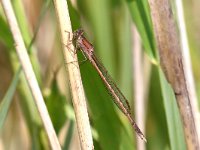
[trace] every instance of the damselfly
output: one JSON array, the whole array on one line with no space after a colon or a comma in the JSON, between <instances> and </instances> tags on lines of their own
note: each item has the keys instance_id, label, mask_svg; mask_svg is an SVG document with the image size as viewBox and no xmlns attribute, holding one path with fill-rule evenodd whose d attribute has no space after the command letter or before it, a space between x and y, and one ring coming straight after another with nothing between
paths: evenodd
<instances>
[{"instance_id":1,"label":"damselfly","mask_svg":"<svg viewBox=\"0 0 200 150\"><path fill-rule=\"evenodd\" d=\"M145 137L135 122L131 115L131 110L128 101L116 85L107 71L100 61L97 58L94 53L94 48L92 44L83 36L84 32L82 29L77 29L73 34L73 41L77 50L81 50L85 56L87 58L97 71L102 80L105 85L107 89L110 93L115 103L118 107L127 117L134 129L138 136L145 141L146 141Z\"/></svg>"}]
</instances>

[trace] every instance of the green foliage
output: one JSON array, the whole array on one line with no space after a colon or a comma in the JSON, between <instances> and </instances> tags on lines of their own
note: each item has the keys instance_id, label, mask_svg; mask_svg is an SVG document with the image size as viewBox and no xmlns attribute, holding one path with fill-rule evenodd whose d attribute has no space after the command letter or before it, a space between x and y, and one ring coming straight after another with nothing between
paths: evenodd
<instances>
[{"instance_id":1,"label":"green foliage","mask_svg":"<svg viewBox=\"0 0 200 150\"><path fill-rule=\"evenodd\" d=\"M182 126L178 109L176 102L176 100L172 90L170 86L167 82L164 76L162 71L160 70L159 69L159 74L160 78L162 91L164 104L166 112L167 123L169 132L169 136L171 148L172 150L181 149L183 150L186 149L186 145L184 141L184 138Z\"/></svg>"},{"instance_id":2,"label":"green foliage","mask_svg":"<svg viewBox=\"0 0 200 150\"><path fill-rule=\"evenodd\" d=\"M142 42L144 46L144 49L150 58L152 62L153 63L157 63L156 57L155 46L154 36L153 34L152 25L150 17L149 7L148 5L148 1L144 1L135 0L131 1L127 1L127 4L129 8L130 14L132 18L132 19L137 27L138 31L140 32L140 36L141 36L143 42Z\"/></svg>"},{"instance_id":3,"label":"green foliage","mask_svg":"<svg viewBox=\"0 0 200 150\"><path fill-rule=\"evenodd\" d=\"M21 70L19 70L16 74L8 90L7 91L7 92L0 105L0 132L2 129L3 125L5 121L6 116L8 112L9 108L13 98L13 96L15 92L19 77L20 73Z\"/></svg>"},{"instance_id":4,"label":"green foliage","mask_svg":"<svg viewBox=\"0 0 200 150\"><path fill-rule=\"evenodd\" d=\"M65 109L66 105L66 101L65 97L61 94L59 90L55 78L51 86L50 93L45 99L46 99L46 103L48 110L50 116L55 129L57 134L58 134L62 126L64 125L65 121L67 118Z\"/></svg>"},{"instance_id":5,"label":"green foliage","mask_svg":"<svg viewBox=\"0 0 200 150\"><path fill-rule=\"evenodd\" d=\"M1 28L0 33L0 38L1 42L6 44L9 48L9 49L13 48L13 42L12 35L11 34L8 26L3 18L2 14L0 17L0 24Z\"/></svg>"},{"instance_id":6,"label":"green foliage","mask_svg":"<svg viewBox=\"0 0 200 150\"><path fill-rule=\"evenodd\" d=\"M77 0L77 9L68 0L68 5L73 29L84 28L86 37L94 44L96 54L102 61L104 65L130 103L132 103L133 95L132 79L133 73L132 68L132 41L131 26L134 23L138 30L141 37L142 43L144 50L144 55L147 55L153 67L150 78L149 95L147 96L148 104L146 128L147 138L147 149L167 149L178 150L176 149L186 150L186 145L184 139L180 117L174 95L161 70L159 64L150 15L148 1L132 0ZM127 119L118 109L114 104L99 76L89 62L80 65L83 83L88 102L89 114L94 140L95 149L112 150L136 149L135 133L132 128ZM9 110L13 95L17 88L20 99L20 106L28 128L32 149L48 149L47 139L44 135L44 131L42 124L32 97L23 74L20 75L19 63L14 48L13 40L8 26L5 20L5 16L1 12L0 21L0 41L8 50L7 52L10 58L10 63L12 64L15 75L9 89L8 89L0 106L0 126L1 130L4 123L6 115ZM57 80L53 80L53 83L50 87L50 95L46 96L46 104L56 132L59 133L67 120L70 122L68 133L66 133L63 149L69 149L73 137L75 117L71 117L72 110L70 105L65 101L70 98L63 95L57 85ZM42 70L36 54L37 47L33 45L37 37L37 29L32 34L30 29L22 3L17 0L13 2L15 11L24 40L30 52L30 56L40 87L44 87L45 83L42 79ZM42 22L47 10L52 11L53 9L48 0L44 5L45 9L41 9L41 18L39 19L38 28ZM78 53L80 62L83 58L82 53ZM59 39L55 38L55 43L60 42ZM45 77L49 75L45 74Z\"/></svg>"}]
</instances>

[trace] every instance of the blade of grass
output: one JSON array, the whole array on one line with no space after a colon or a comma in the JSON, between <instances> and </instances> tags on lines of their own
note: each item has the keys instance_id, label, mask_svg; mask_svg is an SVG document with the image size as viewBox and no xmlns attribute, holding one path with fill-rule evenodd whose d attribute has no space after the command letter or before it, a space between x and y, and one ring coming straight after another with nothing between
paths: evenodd
<instances>
[{"instance_id":1,"label":"blade of grass","mask_svg":"<svg viewBox=\"0 0 200 150\"><path fill-rule=\"evenodd\" d=\"M168 130L169 135L170 145L172 150L179 150L177 149L185 150L187 149L186 146L185 142L183 137L184 137L182 125L178 109L176 101L172 90L170 86L166 80L163 73L161 69L159 69L159 73L161 86L163 98L164 106L166 114Z\"/></svg>"},{"instance_id":2,"label":"blade of grass","mask_svg":"<svg viewBox=\"0 0 200 150\"><path fill-rule=\"evenodd\" d=\"M2 16L2 15L1 13L0 20L0 24L1 28L0 33L0 39L5 45L11 49L12 48L14 48L13 43L12 45L13 41L13 40L9 29L5 21Z\"/></svg>"},{"instance_id":3,"label":"blade of grass","mask_svg":"<svg viewBox=\"0 0 200 150\"><path fill-rule=\"evenodd\" d=\"M69 150L71 141L72 139L73 134L74 130L74 121L72 120L70 120L69 125L65 139L64 145L63 146L63 150Z\"/></svg>"},{"instance_id":4,"label":"blade of grass","mask_svg":"<svg viewBox=\"0 0 200 150\"><path fill-rule=\"evenodd\" d=\"M37 56L37 53L35 53L36 49L33 45L30 45L33 38L32 37L26 15L24 14L26 14L24 9L23 4L21 0L16 0L14 1L13 2L13 9L16 15L16 19L17 19L19 25L20 31L22 34L23 39L25 44L25 46L27 49L29 48L30 57L34 71L36 75L37 79L40 85L41 83L41 71L39 63ZM35 30L35 33L32 34L35 35L37 34L37 27ZM40 24L40 20L39 19L38 24Z\"/></svg>"},{"instance_id":5,"label":"blade of grass","mask_svg":"<svg viewBox=\"0 0 200 150\"><path fill-rule=\"evenodd\" d=\"M147 1L135 0L127 0L127 4L130 12L130 14L140 34L141 38L144 48L144 49L149 57L152 63L157 64L155 49L155 42L153 36L152 28L152 24L150 18L149 8L148 3Z\"/></svg>"},{"instance_id":6,"label":"blade of grass","mask_svg":"<svg viewBox=\"0 0 200 150\"><path fill-rule=\"evenodd\" d=\"M19 78L20 73L21 71L21 67L16 73L12 80L12 82L9 87L9 88L6 93L2 101L1 100L0 109L0 132L2 129L3 125L5 121L6 116L9 110L11 102L12 102L13 97L16 90L17 85Z\"/></svg>"}]
</instances>

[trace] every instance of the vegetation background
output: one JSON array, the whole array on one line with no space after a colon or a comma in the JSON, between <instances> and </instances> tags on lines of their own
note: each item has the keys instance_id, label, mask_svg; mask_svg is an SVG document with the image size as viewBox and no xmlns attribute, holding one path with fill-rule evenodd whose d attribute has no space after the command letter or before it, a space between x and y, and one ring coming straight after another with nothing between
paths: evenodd
<instances>
[{"instance_id":1,"label":"vegetation background","mask_svg":"<svg viewBox=\"0 0 200 150\"><path fill-rule=\"evenodd\" d=\"M160 69L149 10L148 1L116 0L87 0L83 1L79 0L75 1L68 1L69 11L73 29L84 28L85 36L94 44L96 54L103 63L114 80L131 104L132 114L138 114L134 117L143 121L145 134L148 141L145 145L146 149L158 150L162 149L183 150L187 148L184 140L182 126L176 102L170 87ZM68 82L68 78L64 70L64 62L60 35L56 18L53 1L47 0L37 0L33 1L29 0L13 0L12 3L30 58L55 129L63 149L80 149L79 145L78 136ZM19 66L19 61L13 43L13 39L2 8L0 6L0 97L1 101L0 110L0 127L1 131L0 144L0 149L49 149L48 141L43 128L40 118L23 74ZM136 149L136 138L132 128L126 118L113 103L100 78L89 62L86 62L80 65L81 72L84 88L87 98L89 114L95 149L111 150L112 149ZM198 15L199 5L200 1L194 0L191 2L183 1L184 7L184 12L187 30L194 77L198 100L200 97L200 71L199 67L200 47L199 41L200 37L200 21ZM143 102L142 111L136 112L138 106L136 96L136 88L141 88L141 85L143 90ZM134 48L136 44L141 45L140 60L136 62L137 57ZM173 13L176 17L176 8L175 1L172 1ZM141 77L141 83L134 80L137 76ZM84 59L82 55L78 53L80 61ZM138 72L136 68L138 64L142 72ZM137 30L139 34L138 38L134 38Z\"/></svg>"}]
</instances>

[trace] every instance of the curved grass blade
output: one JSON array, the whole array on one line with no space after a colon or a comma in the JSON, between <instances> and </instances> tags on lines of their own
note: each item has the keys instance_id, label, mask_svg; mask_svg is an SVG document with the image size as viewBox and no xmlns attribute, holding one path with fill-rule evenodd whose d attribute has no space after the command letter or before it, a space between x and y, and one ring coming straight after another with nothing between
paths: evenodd
<instances>
[{"instance_id":1,"label":"curved grass blade","mask_svg":"<svg viewBox=\"0 0 200 150\"><path fill-rule=\"evenodd\" d=\"M152 63L157 64L156 54L155 49L155 42L153 36L152 28L152 24L150 18L149 8L148 5L148 1L132 0L127 0L127 5L128 5L131 17L135 24L140 34L143 44L144 48L150 59Z\"/></svg>"}]
</instances>

